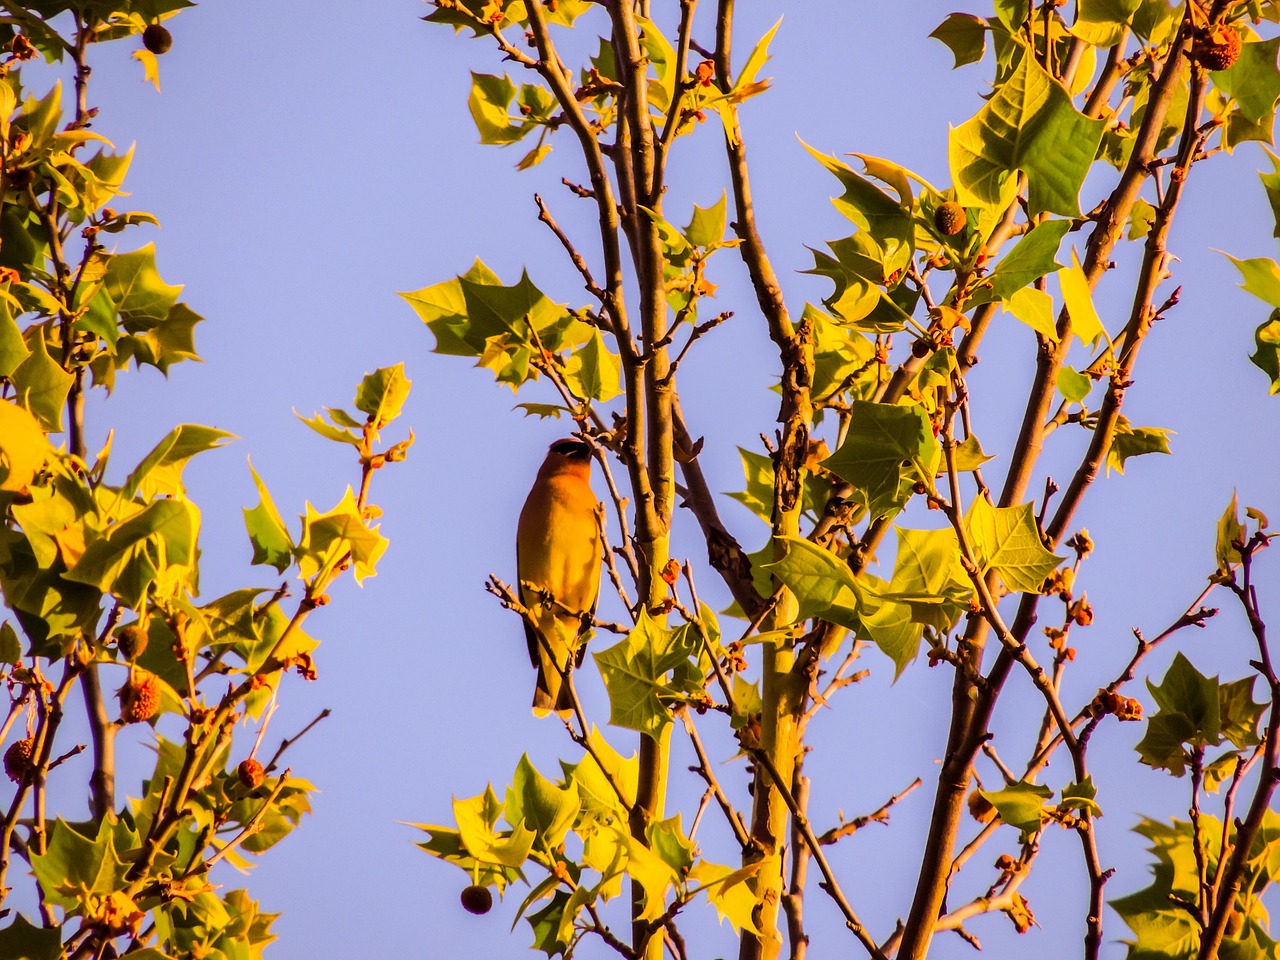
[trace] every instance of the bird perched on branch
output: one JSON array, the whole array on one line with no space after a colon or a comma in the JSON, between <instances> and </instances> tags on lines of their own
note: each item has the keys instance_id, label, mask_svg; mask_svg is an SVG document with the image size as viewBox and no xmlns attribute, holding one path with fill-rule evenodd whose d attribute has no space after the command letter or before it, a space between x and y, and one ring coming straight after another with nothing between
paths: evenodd
<instances>
[{"instance_id":1,"label":"bird perched on branch","mask_svg":"<svg viewBox=\"0 0 1280 960\"><path fill-rule=\"evenodd\" d=\"M538 672L532 708L537 716L546 716L552 709L567 717L573 703L562 676L575 649L580 664L599 592L601 552L597 513L599 506L590 486L591 454L589 446L581 440L566 438L552 443L522 510L517 529L517 565L520 601L530 613L524 624L530 657Z\"/></svg>"}]
</instances>

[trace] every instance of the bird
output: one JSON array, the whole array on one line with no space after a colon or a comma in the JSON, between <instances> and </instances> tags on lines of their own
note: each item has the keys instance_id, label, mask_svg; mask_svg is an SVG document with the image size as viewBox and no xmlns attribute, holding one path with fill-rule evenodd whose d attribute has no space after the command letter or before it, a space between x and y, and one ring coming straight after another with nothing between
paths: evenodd
<instances>
[{"instance_id":1,"label":"bird","mask_svg":"<svg viewBox=\"0 0 1280 960\"><path fill-rule=\"evenodd\" d=\"M585 652L585 639L599 594L601 551L598 519L599 505L590 487L591 449L583 440L567 438L552 443L520 513L517 530L517 570L520 602L528 612L524 625L530 658L537 672L532 712L541 717L554 710L562 717L572 713L572 697L562 678L575 648L579 664Z\"/></svg>"}]
</instances>

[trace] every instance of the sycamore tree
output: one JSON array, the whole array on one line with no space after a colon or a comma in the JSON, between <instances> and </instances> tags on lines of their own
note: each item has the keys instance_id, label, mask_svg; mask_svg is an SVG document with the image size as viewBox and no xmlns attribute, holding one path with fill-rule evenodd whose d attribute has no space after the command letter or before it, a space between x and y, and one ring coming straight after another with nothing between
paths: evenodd
<instances>
[{"instance_id":1,"label":"sycamore tree","mask_svg":"<svg viewBox=\"0 0 1280 960\"><path fill-rule=\"evenodd\" d=\"M454 799L449 823L423 825L425 851L461 869L462 905L484 914L496 893L515 897L533 947L549 955L724 956L731 930L741 958L846 954L921 959L945 935L977 945L984 926L999 922L1093 958L1119 939L1133 958L1276 957L1263 898L1280 868L1280 820L1270 807L1280 775L1280 684L1266 635L1267 505L1228 504L1203 560L1206 581L1170 586L1168 627L1130 636L1128 664L1108 675L1077 650L1082 631L1102 631L1087 597L1091 552L1107 530L1081 530L1076 519L1090 490L1135 457L1169 452L1169 430L1130 419L1129 394L1176 387L1137 377L1144 345L1178 309L1180 283L1174 228L1187 191L1251 190L1280 215L1280 160L1252 184L1224 184L1214 161L1251 141L1270 145L1279 83L1280 5L1268 0L1011 0L947 17L935 31L976 96L948 134L949 182L933 184L888 157L811 153L811 172L828 176L849 235L813 246L812 273L826 281L822 303L795 302L778 276L757 220L741 113L768 92L769 33L736 38L734 0L430 0L426 21L476 45L468 105L483 143L516 147L519 170L563 161L563 195L533 197L547 239L576 269L576 287L542 291L528 275L502 277L483 263L405 295L446 355L470 358L519 395L531 417L558 418L591 447L605 494L602 559L619 618L601 619L577 674L597 672L607 694L607 717L576 698L559 769L539 769L527 758L479 795ZM946 752L919 774L933 806L924 833L897 836L896 857L916 864L914 888L887 912L869 913L843 886L833 851L866 824L885 820L911 785L883 783L881 808L830 823L810 817L809 795L833 771L806 761L811 720L834 723L864 672L932 669L950 674L951 701L936 715ZM751 324L777 357L777 419L755 425L764 447L742 452L747 488L734 496L767 525L767 535L733 531L701 465L706 426L687 418L679 395L689 356L712 356L702 368L732 378L735 358L717 354L716 327ZM1126 723L1144 730L1129 759L1179 779L1185 802L1135 828L1152 845L1150 863L1117 863L1097 833L1108 790L1097 771ZM1280 391L1280 267L1270 259L1236 260L1245 288L1276 310L1256 327L1257 404ZM1188 645L1159 676L1146 675L1148 655L1216 622L1214 602L1240 609L1233 673L1209 677ZM1039 932L1023 883L1045 868L1087 893L1071 928ZM678 155L692 151L717 160L724 184L689 209L666 202ZM1015 327L1036 347L1020 378L976 365L985 340ZM1022 410L1020 430L1003 449L991 441L993 413L978 401L994 375L1001 406ZM755 299L723 304L716 277L745 268ZM495 575L488 584L498 603L527 618L517 587ZM572 203L591 209L591 229L568 229L554 211ZM850 755L886 730L848 725L842 733ZM1075 855L1050 863L1040 852L1058 834L1074 837ZM699 598L713 577L734 602L718 614ZM1033 712L996 709L1026 689L1037 697ZM687 774L671 764L674 739L696 760ZM813 924L819 897L843 925ZM695 918L706 911L724 921L718 940ZM685 509L696 519L697 537L675 523Z\"/></svg>"},{"instance_id":2,"label":"sycamore tree","mask_svg":"<svg viewBox=\"0 0 1280 960\"><path fill-rule=\"evenodd\" d=\"M199 597L201 512L184 488L183 471L192 458L235 439L222 430L178 423L136 464L111 458L113 431L100 450L86 447L90 416L110 414L105 396L198 356L195 334L202 318L158 272L149 213L116 211L133 150L120 150L92 129L100 110L90 78L95 57L132 57L157 88L159 63L172 44L166 22L189 4L186 0L51 0L0 6L0 410L0 671L8 701L0 719L6 789L0 809L0 957L42 960L103 958L257 958L271 940L274 916L230 879L288 834L309 809L310 783L286 765L286 749L316 721L271 745L265 737L290 673L314 680L316 640L303 630L312 613L329 602L329 588L348 571L358 582L371 575L384 549L369 488L375 470L404 458L413 437L389 444L380 436L399 415L410 386L400 366L377 370L359 382L352 411L334 407L304 422L323 437L350 447L353 486L334 485L335 507L324 511L307 504L299 525L285 523L256 471L260 503L243 513L253 562L275 569L218 598ZM118 733L148 731L119 745L152 770L141 782L119 783Z\"/></svg>"}]
</instances>

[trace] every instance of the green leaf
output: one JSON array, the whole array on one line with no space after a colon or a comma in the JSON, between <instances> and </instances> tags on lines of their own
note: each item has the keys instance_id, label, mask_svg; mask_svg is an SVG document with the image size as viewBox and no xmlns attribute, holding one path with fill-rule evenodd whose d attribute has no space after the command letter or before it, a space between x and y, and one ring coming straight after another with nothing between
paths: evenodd
<instances>
[{"instance_id":1,"label":"green leaf","mask_svg":"<svg viewBox=\"0 0 1280 960\"><path fill-rule=\"evenodd\" d=\"M1131 241L1145 238L1149 233L1157 212L1154 207L1141 197L1136 197L1130 211L1128 224L1127 237Z\"/></svg>"},{"instance_id":2,"label":"green leaf","mask_svg":"<svg viewBox=\"0 0 1280 960\"><path fill-rule=\"evenodd\" d=\"M1147 680L1147 685L1159 708L1159 715L1176 715L1186 719L1190 729L1181 742L1194 747L1214 746L1222 740L1221 725L1222 714L1219 696L1219 680L1199 673L1185 656L1179 651L1159 686Z\"/></svg>"},{"instance_id":3,"label":"green leaf","mask_svg":"<svg viewBox=\"0 0 1280 960\"><path fill-rule=\"evenodd\" d=\"M552 419L559 420L564 412L572 415L573 410L562 405L537 403L518 403L512 409L522 409L527 417L536 416L542 419Z\"/></svg>"},{"instance_id":4,"label":"green leaf","mask_svg":"<svg viewBox=\"0 0 1280 960\"><path fill-rule=\"evenodd\" d=\"M1280 310L1273 310L1268 320L1259 326L1255 332L1255 340L1256 350L1250 357L1251 362L1267 374L1271 382L1269 392L1272 396L1280 392Z\"/></svg>"},{"instance_id":5,"label":"green leaf","mask_svg":"<svg viewBox=\"0 0 1280 960\"><path fill-rule=\"evenodd\" d=\"M1277 53L1280 48L1280 37L1274 37L1269 40L1243 43L1238 60L1227 70L1211 73L1214 84L1238 102L1240 113L1255 124L1271 115L1280 96L1280 73L1277 69Z\"/></svg>"},{"instance_id":6,"label":"green leaf","mask_svg":"<svg viewBox=\"0 0 1280 960\"><path fill-rule=\"evenodd\" d=\"M914 246L915 222L910 208L887 194L871 181L857 173L835 158L817 151L805 144L809 153L838 178L844 188L844 193L832 201L835 207L860 229L853 237L829 244L842 267L874 285L895 285L911 261ZM875 302L879 302L880 292L874 292ZM845 314L847 320L862 319Z\"/></svg>"},{"instance_id":7,"label":"green leaf","mask_svg":"<svg viewBox=\"0 0 1280 960\"><path fill-rule=\"evenodd\" d=\"M13 307L3 290L0 290L0 377L9 377L29 353L21 331L13 317Z\"/></svg>"},{"instance_id":8,"label":"green leaf","mask_svg":"<svg viewBox=\"0 0 1280 960\"><path fill-rule=\"evenodd\" d=\"M644 906L637 917L643 920L654 920L664 913L666 891L677 881L677 874L661 857L630 835L625 833L622 842L626 845L627 853L626 871L629 877L641 887ZM611 828L621 834L621 830L616 825Z\"/></svg>"},{"instance_id":9,"label":"green leaf","mask_svg":"<svg viewBox=\"0 0 1280 960\"><path fill-rule=\"evenodd\" d=\"M675 631L665 627L644 611L628 636L615 645L593 655L607 690L610 703L610 723L644 733L656 740L663 728L671 722L671 711L659 698L669 690L667 674L697 654L686 631Z\"/></svg>"},{"instance_id":10,"label":"green leaf","mask_svg":"<svg viewBox=\"0 0 1280 960\"><path fill-rule=\"evenodd\" d=\"M1216 525L1215 554L1219 572L1226 572L1233 565L1241 561L1241 546L1247 539L1247 530L1240 522L1238 516L1238 496L1234 491L1232 499Z\"/></svg>"},{"instance_id":11,"label":"green leaf","mask_svg":"<svg viewBox=\"0 0 1280 960\"><path fill-rule=\"evenodd\" d=\"M1073 333L1086 343L1092 344L1107 334L1094 306L1090 287L1073 248L1071 266L1060 270L1057 274L1065 306L1071 318Z\"/></svg>"},{"instance_id":12,"label":"green leaf","mask_svg":"<svg viewBox=\"0 0 1280 960\"><path fill-rule=\"evenodd\" d=\"M670 818L650 823L646 830L646 837L650 847L664 862L679 874L683 875L693 864L696 850L694 844L684 833L681 826L681 817L679 813Z\"/></svg>"},{"instance_id":13,"label":"green leaf","mask_svg":"<svg viewBox=\"0 0 1280 960\"><path fill-rule=\"evenodd\" d=\"M726 195L722 192L721 198L709 208L701 208L696 205L690 222L683 232L686 240L693 246L707 248L720 244L724 238L726 215Z\"/></svg>"},{"instance_id":14,"label":"green leaf","mask_svg":"<svg viewBox=\"0 0 1280 960\"><path fill-rule=\"evenodd\" d=\"M858 625L859 588L847 564L829 552L814 544L800 538L778 537L773 542L785 545L785 554L772 562L758 564L760 569L774 575L794 593L798 604L796 621L801 622L814 616L852 628Z\"/></svg>"},{"instance_id":15,"label":"green leaf","mask_svg":"<svg viewBox=\"0 0 1280 960\"><path fill-rule=\"evenodd\" d=\"M1072 34L1095 46L1110 47L1120 41L1134 13L1142 0L1080 0L1076 22L1069 28Z\"/></svg>"},{"instance_id":16,"label":"green leaf","mask_svg":"<svg viewBox=\"0 0 1280 960\"><path fill-rule=\"evenodd\" d=\"M598 329L593 328L590 339L581 347L573 351L563 369L563 377L576 397L606 402L621 393L621 358L608 350Z\"/></svg>"},{"instance_id":17,"label":"green leaf","mask_svg":"<svg viewBox=\"0 0 1280 960\"><path fill-rule=\"evenodd\" d=\"M943 632L950 631L967 610L972 588L960 562L960 550L955 531L949 527L935 530L919 530L895 528L898 536L898 549L893 577L886 589L877 594L882 599L910 607L912 620Z\"/></svg>"},{"instance_id":18,"label":"green leaf","mask_svg":"<svg viewBox=\"0 0 1280 960\"><path fill-rule=\"evenodd\" d=\"M865 573L859 578L864 588L860 627L855 635L859 639L872 641L895 664L895 680L917 656L924 626L914 619L912 607L906 603L899 603L879 599L874 590L884 588L884 583Z\"/></svg>"},{"instance_id":19,"label":"green leaf","mask_svg":"<svg viewBox=\"0 0 1280 960\"><path fill-rule=\"evenodd\" d=\"M1274 261L1268 258L1257 258L1242 260L1226 255L1238 269L1243 278L1242 289L1267 303L1273 307L1280 308L1280 269Z\"/></svg>"},{"instance_id":20,"label":"green leaf","mask_svg":"<svg viewBox=\"0 0 1280 960\"><path fill-rule=\"evenodd\" d=\"M965 519L970 538L977 553L981 572L995 571L1011 592L1038 593L1045 580L1063 560L1046 549L1039 533L1031 502L1005 508L992 506L986 498L979 496L974 501Z\"/></svg>"},{"instance_id":21,"label":"green leaf","mask_svg":"<svg viewBox=\"0 0 1280 960\"><path fill-rule=\"evenodd\" d=\"M1001 821L1010 825L1025 833L1029 834L1037 832L1047 812L1045 801L1053 796L1053 792L1048 786L1021 781L998 791L980 791L981 795L995 807Z\"/></svg>"},{"instance_id":22,"label":"green leaf","mask_svg":"<svg viewBox=\"0 0 1280 960\"><path fill-rule=\"evenodd\" d=\"M1252 695L1256 675L1219 685L1220 734L1238 748L1243 749L1260 743L1257 731L1259 722L1269 704L1253 702Z\"/></svg>"},{"instance_id":23,"label":"green leaf","mask_svg":"<svg viewBox=\"0 0 1280 960\"><path fill-rule=\"evenodd\" d=\"M103 282L103 289L119 313L124 326L132 333L151 326L167 317L183 287L166 284L161 278L155 266L155 244L149 244L136 251L113 256L109 262Z\"/></svg>"},{"instance_id":24,"label":"green leaf","mask_svg":"<svg viewBox=\"0 0 1280 960\"><path fill-rule=\"evenodd\" d=\"M985 463L995 459L995 455L987 455L983 449L976 435L970 434L966 439L957 445L954 452L955 465L958 472L965 472L978 469Z\"/></svg>"},{"instance_id":25,"label":"green leaf","mask_svg":"<svg viewBox=\"0 0 1280 960\"><path fill-rule=\"evenodd\" d=\"M117 854L113 824L105 818L96 828L92 823L72 825L59 818L51 826L46 854L32 853L31 864L32 872L41 884L47 902L71 911L83 907L86 898L91 894L104 895L123 888L127 865L121 862Z\"/></svg>"},{"instance_id":26,"label":"green leaf","mask_svg":"<svg viewBox=\"0 0 1280 960\"><path fill-rule=\"evenodd\" d=\"M201 425L184 424L176 427L158 443L129 475L121 491L122 495L129 498L139 495L144 500L150 500L159 495L183 496L186 491L181 481L183 470L188 460L202 452L223 446L227 440L235 439L234 434Z\"/></svg>"},{"instance_id":27,"label":"green leaf","mask_svg":"<svg viewBox=\"0 0 1280 960\"><path fill-rule=\"evenodd\" d=\"M759 71L769 59L768 48L781 23L781 16L753 47L744 63L743 68L734 82L734 91L740 90L755 82Z\"/></svg>"},{"instance_id":28,"label":"green leaf","mask_svg":"<svg viewBox=\"0 0 1280 960\"><path fill-rule=\"evenodd\" d=\"M281 574L292 564L294 547L285 525L264 482L250 462L249 466L254 483L259 495L259 503L255 508L243 508L245 525L254 551L252 563L271 565Z\"/></svg>"},{"instance_id":29,"label":"green leaf","mask_svg":"<svg viewBox=\"0 0 1280 960\"><path fill-rule=\"evenodd\" d=\"M1132 19L1132 25L1136 34L1153 45L1159 45L1169 38L1179 18L1179 12L1170 6L1168 0L1142 0Z\"/></svg>"},{"instance_id":30,"label":"green leaf","mask_svg":"<svg viewBox=\"0 0 1280 960\"><path fill-rule=\"evenodd\" d=\"M1107 453L1106 463L1108 473L1113 469L1118 473L1123 474L1126 460L1130 457L1154 453L1171 454L1168 439L1174 432L1169 429L1151 427L1132 427L1122 415L1117 423L1117 429Z\"/></svg>"},{"instance_id":31,"label":"green leaf","mask_svg":"<svg viewBox=\"0 0 1280 960\"><path fill-rule=\"evenodd\" d=\"M592 813L605 819L625 814L614 786L622 792L628 806L634 803L638 777L638 759L634 753L628 758L623 758L607 741L594 725L587 736L590 749L577 764L571 765L560 761L567 780L574 783L582 800L584 815Z\"/></svg>"},{"instance_id":32,"label":"green leaf","mask_svg":"<svg viewBox=\"0 0 1280 960\"><path fill-rule=\"evenodd\" d=\"M16 400L33 415L47 434L62 431L62 412L75 378L51 358L47 351L42 325L35 325L28 330L26 338L29 354L12 373L11 380L16 392Z\"/></svg>"},{"instance_id":33,"label":"green leaf","mask_svg":"<svg viewBox=\"0 0 1280 960\"><path fill-rule=\"evenodd\" d=\"M404 375L404 366L401 362L393 367L381 368L363 378L354 401L356 408L367 415L375 430L381 430L399 416L410 391L411 381Z\"/></svg>"},{"instance_id":34,"label":"green leaf","mask_svg":"<svg viewBox=\"0 0 1280 960\"><path fill-rule=\"evenodd\" d=\"M753 915L758 900L748 883L760 870L771 865L768 861L774 858L768 858L738 869L701 860L690 869L688 879L706 891L709 900L722 920L728 920L736 932L748 931L758 935L760 931L756 925Z\"/></svg>"},{"instance_id":35,"label":"green leaf","mask_svg":"<svg viewBox=\"0 0 1280 960\"><path fill-rule=\"evenodd\" d=\"M527 754L522 756L516 768L511 787L507 790L504 806L504 816L509 823L523 827L533 832L536 843L545 851L555 851L562 843L579 810L579 794L573 782L561 787L542 777L529 760Z\"/></svg>"},{"instance_id":36,"label":"green leaf","mask_svg":"<svg viewBox=\"0 0 1280 960\"><path fill-rule=\"evenodd\" d=\"M350 430L335 426L326 421L320 413L309 419L304 417L295 410L294 414L306 425L321 436L332 441L351 445L359 449L362 439Z\"/></svg>"},{"instance_id":37,"label":"green leaf","mask_svg":"<svg viewBox=\"0 0 1280 960\"><path fill-rule=\"evenodd\" d=\"M468 106L480 136L481 144L508 144L522 139L530 129L529 125L514 120L509 113L509 107L517 92L517 85L506 75L500 76L480 74L473 71L471 90L468 97Z\"/></svg>"},{"instance_id":38,"label":"green leaf","mask_svg":"<svg viewBox=\"0 0 1280 960\"><path fill-rule=\"evenodd\" d=\"M1059 371L1057 385L1058 392L1068 401L1081 404L1088 397L1092 390L1093 382L1091 378L1071 367L1063 366Z\"/></svg>"},{"instance_id":39,"label":"green leaf","mask_svg":"<svg viewBox=\"0 0 1280 960\"><path fill-rule=\"evenodd\" d=\"M1020 239L995 267L987 279L991 286L990 290L980 287L973 299L975 303L1007 298L1041 278L1062 268L1055 258L1059 247L1071 224L1069 220L1047 220L1034 227Z\"/></svg>"},{"instance_id":40,"label":"green leaf","mask_svg":"<svg viewBox=\"0 0 1280 960\"><path fill-rule=\"evenodd\" d=\"M960 204L1002 209L1010 202L1017 180L1011 175L1019 169L1028 176L1028 203L1031 214L1051 212L1070 217L1079 216L1078 194L1101 141L1104 122L1087 118L1074 109L1069 92L1030 56L1023 56L1017 69L974 118L950 132L949 160Z\"/></svg>"},{"instance_id":41,"label":"green leaf","mask_svg":"<svg viewBox=\"0 0 1280 960\"><path fill-rule=\"evenodd\" d=\"M535 832L521 824L514 825L512 831L495 832L496 819L503 809L490 787L482 794L466 800L453 799L453 810L461 843L468 854L478 862L494 864L517 869L522 866L532 848L536 836Z\"/></svg>"},{"instance_id":42,"label":"green leaf","mask_svg":"<svg viewBox=\"0 0 1280 960\"><path fill-rule=\"evenodd\" d=\"M940 455L940 448L927 415L921 408L859 401L852 402L850 409L850 427L845 441L835 453L823 462L823 466L855 486L854 498L865 505L872 518L896 514L912 495L912 487L917 481L931 488Z\"/></svg>"},{"instance_id":43,"label":"green leaf","mask_svg":"<svg viewBox=\"0 0 1280 960\"><path fill-rule=\"evenodd\" d=\"M573 898L572 894L564 890L557 890L553 895L548 906L526 917L533 930L534 937L532 947L546 953L548 957L565 954L569 946L569 941L563 938L563 922L565 913L570 912L570 904Z\"/></svg>"},{"instance_id":44,"label":"green leaf","mask_svg":"<svg viewBox=\"0 0 1280 960\"><path fill-rule=\"evenodd\" d=\"M22 656L22 644L12 625L7 620L0 623L0 663L13 664L20 663Z\"/></svg>"},{"instance_id":45,"label":"green leaf","mask_svg":"<svg viewBox=\"0 0 1280 960\"><path fill-rule=\"evenodd\" d=\"M359 585L365 578L376 575L376 564L389 542L366 523L357 505L353 492L348 488L341 502L327 514L318 514L308 501L303 519L302 535L297 547L300 575L305 579L311 579L321 570L330 569L348 556L353 568L353 575Z\"/></svg>"},{"instance_id":46,"label":"green leaf","mask_svg":"<svg viewBox=\"0 0 1280 960\"><path fill-rule=\"evenodd\" d=\"M65 579L89 585L114 595L126 606L137 609L151 585L161 579L174 587L193 588L197 553L196 546L200 520L198 510L190 501L175 499L158 499L125 521L110 526L103 537L90 543L73 567L62 575Z\"/></svg>"},{"instance_id":47,"label":"green leaf","mask_svg":"<svg viewBox=\"0 0 1280 960\"><path fill-rule=\"evenodd\" d=\"M952 13L928 35L942 42L951 50L955 61L954 68L980 61L985 53L985 35L988 28L986 20L973 15L962 13Z\"/></svg>"},{"instance_id":48,"label":"green leaf","mask_svg":"<svg viewBox=\"0 0 1280 960\"><path fill-rule=\"evenodd\" d=\"M1102 816L1102 811L1096 800L1097 791L1088 775L1082 782L1072 783L1063 788L1061 801L1059 805L1060 809L1077 809L1094 817Z\"/></svg>"},{"instance_id":49,"label":"green leaf","mask_svg":"<svg viewBox=\"0 0 1280 960\"><path fill-rule=\"evenodd\" d=\"M1052 297L1045 292L1029 286L1016 291L1003 300L1003 308L1050 342L1057 342L1058 336Z\"/></svg>"},{"instance_id":50,"label":"green leaf","mask_svg":"<svg viewBox=\"0 0 1280 960\"><path fill-rule=\"evenodd\" d=\"M766 522L770 521L773 505L774 466L770 457L739 447L739 453L742 460L747 486L745 491L728 493L728 496L744 505L755 515Z\"/></svg>"},{"instance_id":51,"label":"green leaf","mask_svg":"<svg viewBox=\"0 0 1280 960\"><path fill-rule=\"evenodd\" d=\"M56 960L65 955L62 949L61 936L58 928L46 928L34 926L21 914L17 914L12 924L0 930L0 956L17 960Z\"/></svg>"},{"instance_id":52,"label":"green leaf","mask_svg":"<svg viewBox=\"0 0 1280 960\"><path fill-rule=\"evenodd\" d=\"M1181 905L1173 902L1170 897L1196 902L1198 880L1190 824L1176 821L1168 825L1145 819L1134 830L1154 841L1151 851L1156 855L1151 885L1130 895L1112 900L1111 905L1135 934L1129 956L1140 958L1194 958L1199 950L1201 929L1195 917ZM1203 834L1212 844L1214 817L1202 817Z\"/></svg>"}]
</instances>

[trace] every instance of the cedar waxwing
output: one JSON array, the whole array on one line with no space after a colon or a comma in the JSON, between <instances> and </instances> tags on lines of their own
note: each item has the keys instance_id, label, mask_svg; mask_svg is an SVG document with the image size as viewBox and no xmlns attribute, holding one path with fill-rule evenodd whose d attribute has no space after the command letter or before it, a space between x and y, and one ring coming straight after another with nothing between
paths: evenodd
<instances>
[{"instance_id":1,"label":"cedar waxwing","mask_svg":"<svg viewBox=\"0 0 1280 960\"><path fill-rule=\"evenodd\" d=\"M579 664L586 647L577 641L588 630L599 592L601 552L597 513L599 506L590 486L591 452L586 442L567 437L552 444L520 514L517 533L517 571L520 599L537 623L524 623L530 657L538 672L532 708L536 716L544 716L554 709L564 717L572 708L572 701L562 682L562 671L567 668L571 651L577 646ZM525 587L526 582L539 586L546 594Z\"/></svg>"}]
</instances>

